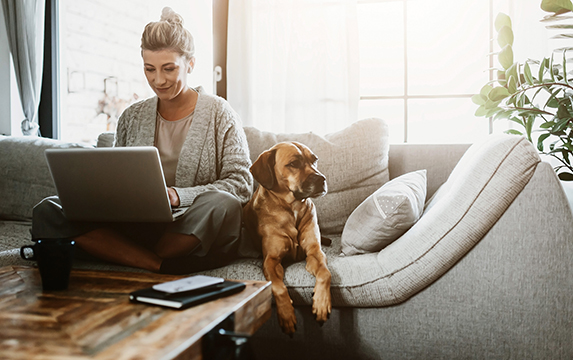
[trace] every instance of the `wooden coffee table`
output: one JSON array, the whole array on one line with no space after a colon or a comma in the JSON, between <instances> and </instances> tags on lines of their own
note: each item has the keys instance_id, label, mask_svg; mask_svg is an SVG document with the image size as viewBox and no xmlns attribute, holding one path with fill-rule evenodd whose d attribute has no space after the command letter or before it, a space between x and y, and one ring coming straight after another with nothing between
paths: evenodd
<instances>
[{"instance_id":1,"label":"wooden coffee table","mask_svg":"<svg viewBox=\"0 0 573 360\"><path fill-rule=\"evenodd\" d=\"M269 282L243 281L248 285L242 292L183 310L177 310L130 302L128 296L131 291L152 286L153 284L181 278L176 276L142 273L72 270L69 288L63 291L42 292L39 271L35 267L9 266L0 269L0 358L5 359L178 359L201 359L204 351L213 344L212 337L220 327L239 333L253 334L271 315L271 291Z\"/></svg>"}]
</instances>

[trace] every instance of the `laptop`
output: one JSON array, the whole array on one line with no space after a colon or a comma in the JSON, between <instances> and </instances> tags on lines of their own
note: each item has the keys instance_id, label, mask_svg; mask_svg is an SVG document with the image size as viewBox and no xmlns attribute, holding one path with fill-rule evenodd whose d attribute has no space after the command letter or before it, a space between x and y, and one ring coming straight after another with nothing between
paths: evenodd
<instances>
[{"instance_id":1,"label":"laptop","mask_svg":"<svg viewBox=\"0 0 573 360\"><path fill-rule=\"evenodd\" d=\"M80 221L115 222L172 222L186 211L187 207L171 208L158 149L151 146L136 147L45 149L45 156L65 215L69 220Z\"/></svg>"}]
</instances>

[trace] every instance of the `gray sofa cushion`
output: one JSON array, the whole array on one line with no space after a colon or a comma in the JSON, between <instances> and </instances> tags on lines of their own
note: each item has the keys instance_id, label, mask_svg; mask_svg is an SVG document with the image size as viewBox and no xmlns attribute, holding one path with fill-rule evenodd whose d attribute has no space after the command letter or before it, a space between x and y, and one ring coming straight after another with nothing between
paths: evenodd
<instances>
[{"instance_id":1,"label":"gray sofa cushion","mask_svg":"<svg viewBox=\"0 0 573 360\"><path fill-rule=\"evenodd\" d=\"M19 137L10 137L0 136L0 183L0 218L20 220L27 220L31 219L33 207L41 200L48 196L55 195L56 191L44 156L45 148L65 148L88 147L84 145L43 138L29 136Z\"/></svg>"},{"instance_id":2,"label":"gray sofa cushion","mask_svg":"<svg viewBox=\"0 0 573 360\"><path fill-rule=\"evenodd\" d=\"M319 224L322 232L326 234L340 234L348 217L359 204L381 186L389 180L388 166L388 127L383 120L373 118L359 121L338 132L326 135L322 137L312 133L294 134L279 134L264 132L252 127L245 128L250 150L251 159L253 163L261 153L279 142L288 141L298 141L308 146L319 157L318 168L327 177L328 194L321 198L313 199L317 209Z\"/></svg>"}]
</instances>

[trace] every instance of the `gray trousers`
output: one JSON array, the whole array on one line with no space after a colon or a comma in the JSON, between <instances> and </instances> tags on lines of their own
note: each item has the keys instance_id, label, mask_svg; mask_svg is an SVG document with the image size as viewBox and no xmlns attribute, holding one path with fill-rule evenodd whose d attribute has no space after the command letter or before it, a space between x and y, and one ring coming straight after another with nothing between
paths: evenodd
<instances>
[{"instance_id":1,"label":"gray trousers","mask_svg":"<svg viewBox=\"0 0 573 360\"><path fill-rule=\"evenodd\" d=\"M170 223L109 223L69 221L65 216L59 199L56 195L43 200L34 207L31 232L33 241L40 239L73 238L99 228L112 228L138 244L150 249L154 246L165 232L178 233L196 236L202 243L190 253L196 256L223 254L231 255L238 254L241 240L242 220L242 206L238 199L230 193L214 190L200 194L189 209L179 218L175 221ZM180 254L186 256L191 254Z\"/></svg>"}]
</instances>

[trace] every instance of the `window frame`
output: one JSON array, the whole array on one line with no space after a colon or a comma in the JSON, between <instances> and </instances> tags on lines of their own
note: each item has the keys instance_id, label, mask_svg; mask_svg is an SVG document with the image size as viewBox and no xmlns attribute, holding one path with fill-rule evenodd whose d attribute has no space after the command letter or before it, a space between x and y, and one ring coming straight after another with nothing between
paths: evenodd
<instances>
[{"instance_id":1,"label":"window frame","mask_svg":"<svg viewBox=\"0 0 573 360\"><path fill-rule=\"evenodd\" d=\"M40 128L40 132L43 137L58 139L60 138L60 108L58 95L60 88L59 33L59 0L46 0L45 5L44 40L43 69L41 92L38 113L38 123Z\"/></svg>"},{"instance_id":2,"label":"window frame","mask_svg":"<svg viewBox=\"0 0 573 360\"><path fill-rule=\"evenodd\" d=\"M426 99L446 99L467 98L469 101L474 94L444 94L436 95L428 94L424 95L416 94L418 95L409 94L408 81L408 5L408 0L358 0L357 5L365 4L389 2L402 2L403 6L403 18L404 66L404 71L403 75L404 81L404 91L402 95L360 95L359 101L378 100L403 100L403 143L408 143L408 104L409 100ZM489 40L489 51L488 58L489 64L488 77L491 82L494 78L494 53L493 42ZM488 0L489 11L488 15L489 21L488 27L489 29L489 39L493 39L494 20L493 7L493 0ZM489 117L489 134L493 134L493 119Z\"/></svg>"}]
</instances>

